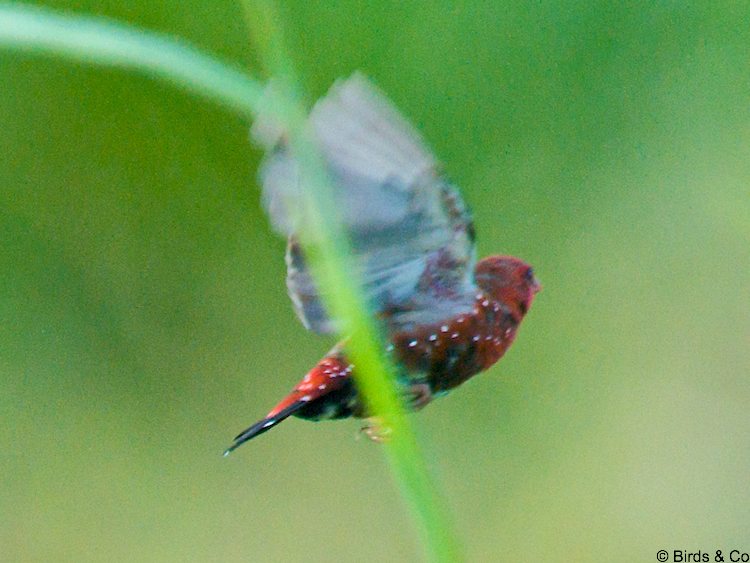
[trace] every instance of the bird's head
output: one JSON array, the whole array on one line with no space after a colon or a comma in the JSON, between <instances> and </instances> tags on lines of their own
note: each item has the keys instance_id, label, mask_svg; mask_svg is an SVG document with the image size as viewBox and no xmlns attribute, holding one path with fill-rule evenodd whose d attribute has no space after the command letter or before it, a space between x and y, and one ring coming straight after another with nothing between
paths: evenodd
<instances>
[{"instance_id":1,"label":"bird's head","mask_svg":"<svg viewBox=\"0 0 750 563\"><path fill-rule=\"evenodd\" d=\"M516 313L523 317L530 307L535 295L542 289L535 277L532 267L518 258L507 256L490 256L478 262L475 269L475 280L480 289L493 298L503 303Z\"/></svg>"}]
</instances>

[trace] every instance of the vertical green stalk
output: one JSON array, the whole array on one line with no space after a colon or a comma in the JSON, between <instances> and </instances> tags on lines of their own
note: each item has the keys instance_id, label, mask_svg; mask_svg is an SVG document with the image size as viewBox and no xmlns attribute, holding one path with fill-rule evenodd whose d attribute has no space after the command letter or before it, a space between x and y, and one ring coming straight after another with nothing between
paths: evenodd
<instances>
[{"instance_id":1,"label":"vertical green stalk","mask_svg":"<svg viewBox=\"0 0 750 563\"><path fill-rule=\"evenodd\" d=\"M328 172L313 140L308 137L303 89L287 51L282 31L272 0L242 0L253 38L268 72L288 89L285 109L278 114L289 135L292 149L311 188L306 195L304 224L306 228L300 237L318 285L325 288L326 305L335 317L343 320L346 334L351 335L346 350L356 367L354 374L369 410L382 419L384 426L392 431L392 438L384 444L394 474L415 517L430 558L435 561L456 561L460 559L458 545L443 500L431 479L411 425L405 415L403 406L395 386L394 370L388 363L380 345L382 340L373 322L358 284L346 273L354 271L349 262L350 250L346 234L335 214L338 207L333 200Z\"/></svg>"},{"instance_id":2,"label":"vertical green stalk","mask_svg":"<svg viewBox=\"0 0 750 563\"><path fill-rule=\"evenodd\" d=\"M356 365L357 383L371 411L378 414L394 433L385 448L392 468L417 522L431 561L459 561L459 549L442 500L431 480L411 426L405 415L393 382L392 372L381 351L379 334L372 322L359 288L349 275L349 247L343 228L330 216L335 209L326 168L305 127L306 115L299 83L284 47L271 2L260 0L252 5L252 22L256 40L270 70L283 78L288 88L287 97L269 101L264 98L262 85L242 72L172 38L132 28L103 19L59 15L48 10L7 4L0 6L0 47L50 55L94 65L126 68L153 75L251 118L261 112L271 111L288 130L291 145L312 188L305 196L305 229L300 235L317 282L327 289L328 305L334 316L342 319L351 337L347 351Z\"/></svg>"}]
</instances>

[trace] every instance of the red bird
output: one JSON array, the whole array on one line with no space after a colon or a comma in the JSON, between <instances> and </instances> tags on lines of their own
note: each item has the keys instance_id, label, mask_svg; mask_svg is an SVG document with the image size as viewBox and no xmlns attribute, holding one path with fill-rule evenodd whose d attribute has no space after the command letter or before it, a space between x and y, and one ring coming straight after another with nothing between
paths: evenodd
<instances>
[{"instance_id":1,"label":"red bird","mask_svg":"<svg viewBox=\"0 0 750 563\"><path fill-rule=\"evenodd\" d=\"M490 256L475 264L474 231L471 217L456 188L448 180L419 135L379 90L359 73L334 85L328 94L315 105L308 118L311 131L327 163L340 216L351 243L354 264L371 307L384 324L389 341L387 348L399 369L397 381L411 408L416 410L497 362L514 340L519 325L540 288L529 265L511 256ZM304 327L319 333L336 332L336 321L327 316L297 240L299 192L307 188L281 129L263 116L253 125L253 136L267 151L260 170L264 202L275 228L287 236L287 289ZM267 416L237 436L226 454L292 415L313 420L368 416L352 375L355 368L347 359L344 341L335 346ZM364 429L375 439L379 437L372 426Z\"/></svg>"}]
</instances>

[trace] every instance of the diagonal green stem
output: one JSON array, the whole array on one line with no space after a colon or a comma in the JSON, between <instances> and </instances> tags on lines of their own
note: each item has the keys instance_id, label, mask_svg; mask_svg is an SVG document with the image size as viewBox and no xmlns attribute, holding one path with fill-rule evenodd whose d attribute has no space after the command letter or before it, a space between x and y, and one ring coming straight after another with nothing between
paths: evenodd
<instances>
[{"instance_id":1,"label":"diagonal green stem","mask_svg":"<svg viewBox=\"0 0 750 563\"><path fill-rule=\"evenodd\" d=\"M172 83L193 93L218 103L251 119L257 114L262 97L263 86L241 70L222 62L175 38L126 26L107 19L59 14L46 9L12 4L0 4L0 47L55 56L98 66L117 67L139 71Z\"/></svg>"},{"instance_id":2,"label":"diagonal green stem","mask_svg":"<svg viewBox=\"0 0 750 563\"><path fill-rule=\"evenodd\" d=\"M317 281L329 297L327 305L335 316L342 319L351 335L348 352L356 365L357 383L373 413L377 413L393 431L393 438L385 447L395 475L415 517L431 559L435 561L458 561L458 545L441 498L431 480L411 426L405 415L393 382L392 372L381 352L378 335L357 285L347 273L352 271L348 243L341 225L329 217L335 208L325 165L313 142L307 136L304 106L299 101L301 89L285 50L271 4L261 0L253 4L261 9L259 25L253 25L271 70L282 75L290 88L286 99L269 100L264 98L262 86L244 73L172 38L128 27L107 20L57 14L48 10L11 5L0 5L0 47L52 55L94 65L127 68L160 78L251 118L264 111L271 111L288 131L291 144L312 189L306 193L305 231L301 235Z\"/></svg>"}]
</instances>

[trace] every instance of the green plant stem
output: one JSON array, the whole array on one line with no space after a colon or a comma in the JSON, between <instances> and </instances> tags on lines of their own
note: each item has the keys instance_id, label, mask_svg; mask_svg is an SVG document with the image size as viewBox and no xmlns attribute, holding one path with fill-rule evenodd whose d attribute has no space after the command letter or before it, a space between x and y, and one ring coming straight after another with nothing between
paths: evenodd
<instances>
[{"instance_id":1,"label":"green plant stem","mask_svg":"<svg viewBox=\"0 0 750 563\"><path fill-rule=\"evenodd\" d=\"M259 1L264 16L258 27L260 40L269 68L286 79L289 90L285 99L268 100L263 97L263 86L242 72L172 38L127 27L108 20L56 14L47 10L0 4L0 47L52 55L89 64L132 69L160 78L251 118L262 112L271 112L287 129L291 145L310 187L306 193L304 227L300 234L317 283L326 288L327 304L335 317L342 319L350 337L347 351L356 366L357 384L371 412L376 413L394 433L385 448L398 482L415 516L430 558L435 561L456 561L460 559L458 545L441 498L431 480L412 428L404 413L392 374L379 345L380 339L358 287L352 278L348 243L341 225L331 218L335 206L325 165L305 126L306 114L301 99L299 82L294 75L290 59L286 55L271 3Z\"/></svg>"},{"instance_id":2,"label":"green plant stem","mask_svg":"<svg viewBox=\"0 0 750 563\"><path fill-rule=\"evenodd\" d=\"M259 112L262 101L263 86L244 72L218 60L175 38L126 26L107 19L59 14L46 9L13 4L0 4L0 47L10 49L50 55L97 66L116 67L138 71L162 79L188 91L222 105L251 119Z\"/></svg>"},{"instance_id":3,"label":"green plant stem","mask_svg":"<svg viewBox=\"0 0 750 563\"><path fill-rule=\"evenodd\" d=\"M322 158L313 141L307 137L303 89L285 45L282 29L271 0L242 0L254 41L271 76L280 79L282 86L288 88L285 98L290 105L281 112L293 150L310 188L305 194L305 228L301 233L301 240L317 283L328 290L323 293L328 310L345 323L346 331L351 336L347 344L347 353L355 365L354 375L369 411L377 414L384 426L392 431L392 438L384 444L395 476L420 529L423 542L432 561L460 561L458 544L443 501L431 479L414 433L396 389L393 367L388 363L380 345L381 339L369 313L358 284L346 273L353 271L348 259L351 254L346 234L335 215L337 208L333 200L330 180Z\"/></svg>"}]
</instances>

